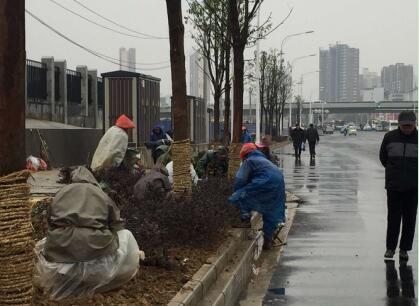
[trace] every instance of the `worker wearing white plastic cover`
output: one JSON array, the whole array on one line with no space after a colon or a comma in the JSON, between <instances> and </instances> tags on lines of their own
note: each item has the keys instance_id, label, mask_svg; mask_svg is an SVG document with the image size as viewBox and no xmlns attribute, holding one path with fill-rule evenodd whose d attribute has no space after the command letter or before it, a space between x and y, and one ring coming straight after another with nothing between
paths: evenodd
<instances>
[{"instance_id":1,"label":"worker wearing white plastic cover","mask_svg":"<svg viewBox=\"0 0 419 306\"><path fill-rule=\"evenodd\" d=\"M190 170L191 180L194 186L196 186L198 182L199 179L197 174L192 164L190 164ZM173 185L173 161L170 161L166 166L166 168L168 172L168 178L171 185Z\"/></svg>"},{"instance_id":2,"label":"worker wearing white plastic cover","mask_svg":"<svg viewBox=\"0 0 419 306\"><path fill-rule=\"evenodd\" d=\"M128 145L128 130L135 128L134 123L126 116L123 113L116 121L115 125L108 129L101 139L95 152L92 159L91 167L93 171L118 167L124 159Z\"/></svg>"},{"instance_id":3,"label":"worker wearing white plastic cover","mask_svg":"<svg viewBox=\"0 0 419 306\"><path fill-rule=\"evenodd\" d=\"M71 174L72 183L62 188L56 195L48 213L48 232L46 238L37 243L35 250L38 260L36 267L36 274L39 285L51 293L52 298L57 300L65 298L78 296L89 293L109 291L122 285L137 274L140 258L144 259L144 253L139 250L137 243L131 232L124 229L119 210L116 205L101 189L91 172L83 167L78 167Z\"/></svg>"}]
</instances>

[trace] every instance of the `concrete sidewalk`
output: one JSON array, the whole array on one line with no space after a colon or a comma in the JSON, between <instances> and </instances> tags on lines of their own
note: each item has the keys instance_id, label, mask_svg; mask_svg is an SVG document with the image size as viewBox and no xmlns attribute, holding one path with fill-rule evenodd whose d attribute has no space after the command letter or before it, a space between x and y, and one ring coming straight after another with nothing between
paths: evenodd
<instances>
[{"instance_id":1,"label":"concrete sidewalk","mask_svg":"<svg viewBox=\"0 0 419 306\"><path fill-rule=\"evenodd\" d=\"M55 195L58 191L60 189L65 185L57 183L58 179L59 169L52 169L54 170L41 171L33 173L27 182L31 185L31 193L34 197L34 195L47 195L51 196Z\"/></svg>"}]
</instances>

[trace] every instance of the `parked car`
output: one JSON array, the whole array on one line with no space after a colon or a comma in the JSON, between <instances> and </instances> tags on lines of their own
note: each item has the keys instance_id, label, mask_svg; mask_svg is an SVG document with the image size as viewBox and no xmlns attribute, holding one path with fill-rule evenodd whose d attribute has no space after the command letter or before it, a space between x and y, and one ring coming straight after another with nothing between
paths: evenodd
<instances>
[{"instance_id":1,"label":"parked car","mask_svg":"<svg viewBox=\"0 0 419 306\"><path fill-rule=\"evenodd\" d=\"M368 124L367 124L363 127L363 131L371 131L374 129Z\"/></svg>"},{"instance_id":2,"label":"parked car","mask_svg":"<svg viewBox=\"0 0 419 306\"><path fill-rule=\"evenodd\" d=\"M348 136L353 135L357 136L355 135L357 135L357 131L356 127L352 126L348 127Z\"/></svg>"},{"instance_id":3,"label":"parked car","mask_svg":"<svg viewBox=\"0 0 419 306\"><path fill-rule=\"evenodd\" d=\"M332 126L326 126L324 132L324 134L333 134L334 132L334 130Z\"/></svg>"}]
</instances>

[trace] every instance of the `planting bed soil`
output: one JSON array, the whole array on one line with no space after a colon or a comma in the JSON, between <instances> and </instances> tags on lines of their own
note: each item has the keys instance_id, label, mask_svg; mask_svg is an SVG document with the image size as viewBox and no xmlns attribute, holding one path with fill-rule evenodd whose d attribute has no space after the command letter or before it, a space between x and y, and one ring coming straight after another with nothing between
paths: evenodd
<instances>
[{"instance_id":1,"label":"planting bed soil","mask_svg":"<svg viewBox=\"0 0 419 306\"><path fill-rule=\"evenodd\" d=\"M227 199L231 192L231 186L226 178L212 178L199 184L194 190L190 197L176 197L162 198L152 192L141 202L137 201L133 195L133 187L139 177L138 173L135 177L126 173L117 171L103 174L97 177L98 181L105 181L109 187L106 191L109 195L121 209L121 217L125 220L126 228L132 232L141 250L145 252L146 260L140 263L140 267L136 276L120 288L110 292L93 294L93 295L57 301L50 300L49 296L39 288L35 289L33 304L38 305L166 305L210 257L215 255L218 248L227 238L227 232L233 222L239 219L238 209L228 204ZM39 238L39 233L35 233L35 237Z\"/></svg>"},{"instance_id":2,"label":"planting bed soil","mask_svg":"<svg viewBox=\"0 0 419 306\"><path fill-rule=\"evenodd\" d=\"M119 289L110 292L77 298L58 301L54 301L50 300L47 294L43 293L41 289L37 288L35 289L33 305L57 306L90 305L94 306L105 305L166 305L181 288L206 261L216 251L209 249L180 249L170 249L169 254L177 259L178 266L170 269L152 266L141 266L135 278L131 280Z\"/></svg>"}]
</instances>

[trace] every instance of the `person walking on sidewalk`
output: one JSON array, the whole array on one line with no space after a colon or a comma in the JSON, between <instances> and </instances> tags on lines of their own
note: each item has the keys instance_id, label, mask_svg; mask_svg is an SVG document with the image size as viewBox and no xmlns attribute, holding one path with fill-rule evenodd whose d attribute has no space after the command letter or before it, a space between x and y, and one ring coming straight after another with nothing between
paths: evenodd
<instances>
[{"instance_id":1,"label":"person walking on sidewalk","mask_svg":"<svg viewBox=\"0 0 419 306\"><path fill-rule=\"evenodd\" d=\"M399 114L398 121L399 125L398 129L389 132L385 134L380 150L380 160L385 169L385 187L387 190L387 207L388 205L386 246L385 259L389 259L393 258L397 246L400 229L400 225L402 222L402 231L399 248L400 248L399 255L400 260L408 261L408 253L412 248L415 230L418 201L418 133L416 127L416 117L413 111L403 111Z\"/></svg>"},{"instance_id":2,"label":"person walking on sidewalk","mask_svg":"<svg viewBox=\"0 0 419 306\"><path fill-rule=\"evenodd\" d=\"M300 128L299 123L296 123L295 128L291 133L291 137L292 139L295 152L295 159L301 159L301 151L303 143L305 143L305 134L304 130Z\"/></svg>"},{"instance_id":3,"label":"person walking on sidewalk","mask_svg":"<svg viewBox=\"0 0 419 306\"><path fill-rule=\"evenodd\" d=\"M246 126L242 126L242 133L240 141L240 143L250 143L252 142L252 138Z\"/></svg>"},{"instance_id":4,"label":"person walking on sidewalk","mask_svg":"<svg viewBox=\"0 0 419 306\"><path fill-rule=\"evenodd\" d=\"M280 169L267 159L264 154L257 149L256 145L252 143L244 144L240 152L240 156L242 163L239 170L236 175L234 183L234 194L229 198L229 202L239 206L241 222L235 227L250 227L250 223L251 211L255 211L261 214L263 222L264 243L263 248L270 249L273 245L274 233L278 230L279 224L285 222L285 188L284 177Z\"/></svg>"},{"instance_id":5,"label":"person walking on sidewalk","mask_svg":"<svg viewBox=\"0 0 419 306\"><path fill-rule=\"evenodd\" d=\"M306 136L305 136L309 144L310 158L310 159L314 159L316 155L315 149L316 143L318 143L320 139L319 140L319 135L317 130L312 123L306 131Z\"/></svg>"}]
</instances>

